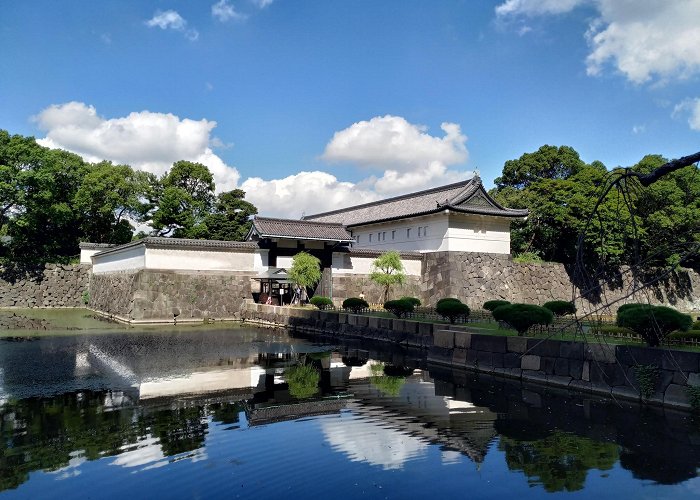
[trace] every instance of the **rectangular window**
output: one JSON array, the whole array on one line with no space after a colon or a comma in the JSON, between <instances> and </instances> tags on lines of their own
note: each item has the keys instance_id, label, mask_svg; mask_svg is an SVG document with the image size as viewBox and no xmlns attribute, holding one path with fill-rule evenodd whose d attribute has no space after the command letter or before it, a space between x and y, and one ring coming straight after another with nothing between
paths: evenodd
<instances>
[{"instance_id":1,"label":"rectangular window","mask_svg":"<svg viewBox=\"0 0 700 500\"><path fill-rule=\"evenodd\" d=\"M424 226L426 227L423 227L423 236L426 237L428 236L428 226Z\"/></svg>"},{"instance_id":2,"label":"rectangular window","mask_svg":"<svg viewBox=\"0 0 700 500\"><path fill-rule=\"evenodd\" d=\"M392 230L391 235L391 239L394 240L396 235L396 231L394 230Z\"/></svg>"},{"instance_id":3,"label":"rectangular window","mask_svg":"<svg viewBox=\"0 0 700 500\"><path fill-rule=\"evenodd\" d=\"M406 231L406 235L407 239L410 239L411 235L411 228L407 228Z\"/></svg>"},{"instance_id":4,"label":"rectangular window","mask_svg":"<svg viewBox=\"0 0 700 500\"><path fill-rule=\"evenodd\" d=\"M369 241L371 244L372 240L372 235L370 232L369 237Z\"/></svg>"},{"instance_id":5,"label":"rectangular window","mask_svg":"<svg viewBox=\"0 0 700 500\"><path fill-rule=\"evenodd\" d=\"M422 236L422 227L418 227L418 237L421 238Z\"/></svg>"},{"instance_id":6,"label":"rectangular window","mask_svg":"<svg viewBox=\"0 0 700 500\"><path fill-rule=\"evenodd\" d=\"M356 239L357 244L359 244L361 240L360 235L358 235Z\"/></svg>"},{"instance_id":7,"label":"rectangular window","mask_svg":"<svg viewBox=\"0 0 700 500\"><path fill-rule=\"evenodd\" d=\"M382 232L382 240L385 241L386 241L386 232Z\"/></svg>"}]
</instances>

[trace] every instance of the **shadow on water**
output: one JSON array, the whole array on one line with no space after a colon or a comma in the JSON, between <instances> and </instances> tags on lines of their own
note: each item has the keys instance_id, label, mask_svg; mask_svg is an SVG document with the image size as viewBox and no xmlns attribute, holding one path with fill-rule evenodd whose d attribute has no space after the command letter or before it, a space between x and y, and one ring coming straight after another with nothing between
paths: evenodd
<instances>
[{"instance_id":1,"label":"shadow on water","mask_svg":"<svg viewBox=\"0 0 700 500\"><path fill-rule=\"evenodd\" d=\"M501 457L511 473L548 492L584 490L592 470L605 476L621 466L638 479L668 486L695 478L700 462L700 426L685 414L571 394L563 390L526 386L481 375L426 366L423 351L376 344L295 338L276 330L237 329L234 334L221 329L212 331L89 335L49 337L29 342L0 341L0 490L12 490L32 480L34 470L62 474L108 457L112 466L152 468L170 464L206 460L213 429L254 429L271 433L285 422L319 419L316 434L305 436L305 440L318 441L348 459L337 473L341 478L351 461L396 471L419 457L426 459L428 446L438 446L444 456L459 456L479 467L491 457ZM279 482L291 480L279 471Z\"/></svg>"}]
</instances>

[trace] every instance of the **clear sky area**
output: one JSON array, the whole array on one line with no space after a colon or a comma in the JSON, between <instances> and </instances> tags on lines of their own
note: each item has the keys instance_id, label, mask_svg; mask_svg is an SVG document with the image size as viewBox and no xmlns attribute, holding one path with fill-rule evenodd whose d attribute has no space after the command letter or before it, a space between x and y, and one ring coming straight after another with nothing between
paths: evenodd
<instances>
[{"instance_id":1,"label":"clear sky area","mask_svg":"<svg viewBox=\"0 0 700 500\"><path fill-rule=\"evenodd\" d=\"M219 192L241 186L263 214L295 217L466 179L477 169L488 188L499 175L505 162L547 144L573 146L587 163L599 159L609 168L632 165L651 152L673 158L700 151L700 0L443 0L439 1L381 0L60 1L0 0L0 129L37 138L43 144L73 151L92 161L105 159L161 174L178 159L201 161L213 171Z\"/></svg>"}]
</instances>

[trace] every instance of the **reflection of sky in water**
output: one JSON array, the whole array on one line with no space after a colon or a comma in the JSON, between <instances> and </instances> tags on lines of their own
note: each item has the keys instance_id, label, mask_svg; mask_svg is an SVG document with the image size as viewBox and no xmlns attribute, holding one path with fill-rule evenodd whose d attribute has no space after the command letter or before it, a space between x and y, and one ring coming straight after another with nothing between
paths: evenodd
<instances>
[{"instance_id":1,"label":"reflection of sky in water","mask_svg":"<svg viewBox=\"0 0 700 500\"><path fill-rule=\"evenodd\" d=\"M325 419L321 421L320 425L326 441L334 450L345 454L352 461L359 461L382 467L386 470L403 468L405 462L424 455L428 446L425 442L387 426L377 421L362 419L350 413L343 413L339 419Z\"/></svg>"}]
</instances>

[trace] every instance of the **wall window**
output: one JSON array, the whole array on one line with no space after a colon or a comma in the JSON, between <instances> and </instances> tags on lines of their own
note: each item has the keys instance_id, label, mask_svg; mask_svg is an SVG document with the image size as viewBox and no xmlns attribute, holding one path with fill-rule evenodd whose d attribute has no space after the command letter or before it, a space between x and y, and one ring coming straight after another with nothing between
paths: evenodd
<instances>
[{"instance_id":1,"label":"wall window","mask_svg":"<svg viewBox=\"0 0 700 500\"><path fill-rule=\"evenodd\" d=\"M357 235L356 240L357 244L359 244L361 240L361 239L360 235Z\"/></svg>"},{"instance_id":2,"label":"wall window","mask_svg":"<svg viewBox=\"0 0 700 500\"><path fill-rule=\"evenodd\" d=\"M424 226L423 229L423 236L426 237L428 236L428 226Z\"/></svg>"},{"instance_id":3,"label":"wall window","mask_svg":"<svg viewBox=\"0 0 700 500\"><path fill-rule=\"evenodd\" d=\"M422 232L423 228L419 226L418 229L418 238L421 238L422 236Z\"/></svg>"},{"instance_id":4,"label":"wall window","mask_svg":"<svg viewBox=\"0 0 700 500\"><path fill-rule=\"evenodd\" d=\"M370 232L369 237L369 241L371 244L372 240L372 235Z\"/></svg>"},{"instance_id":5,"label":"wall window","mask_svg":"<svg viewBox=\"0 0 700 500\"><path fill-rule=\"evenodd\" d=\"M396 230L392 230L391 233L391 239L394 240L396 235Z\"/></svg>"},{"instance_id":6,"label":"wall window","mask_svg":"<svg viewBox=\"0 0 700 500\"><path fill-rule=\"evenodd\" d=\"M411 228L407 228L406 231L406 238L409 239L411 238Z\"/></svg>"},{"instance_id":7,"label":"wall window","mask_svg":"<svg viewBox=\"0 0 700 500\"><path fill-rule=\"evenodd\" d=\"M385 241L386 241L386 232L382 232L382 240Z\"/></svg>"}]
</instances>

